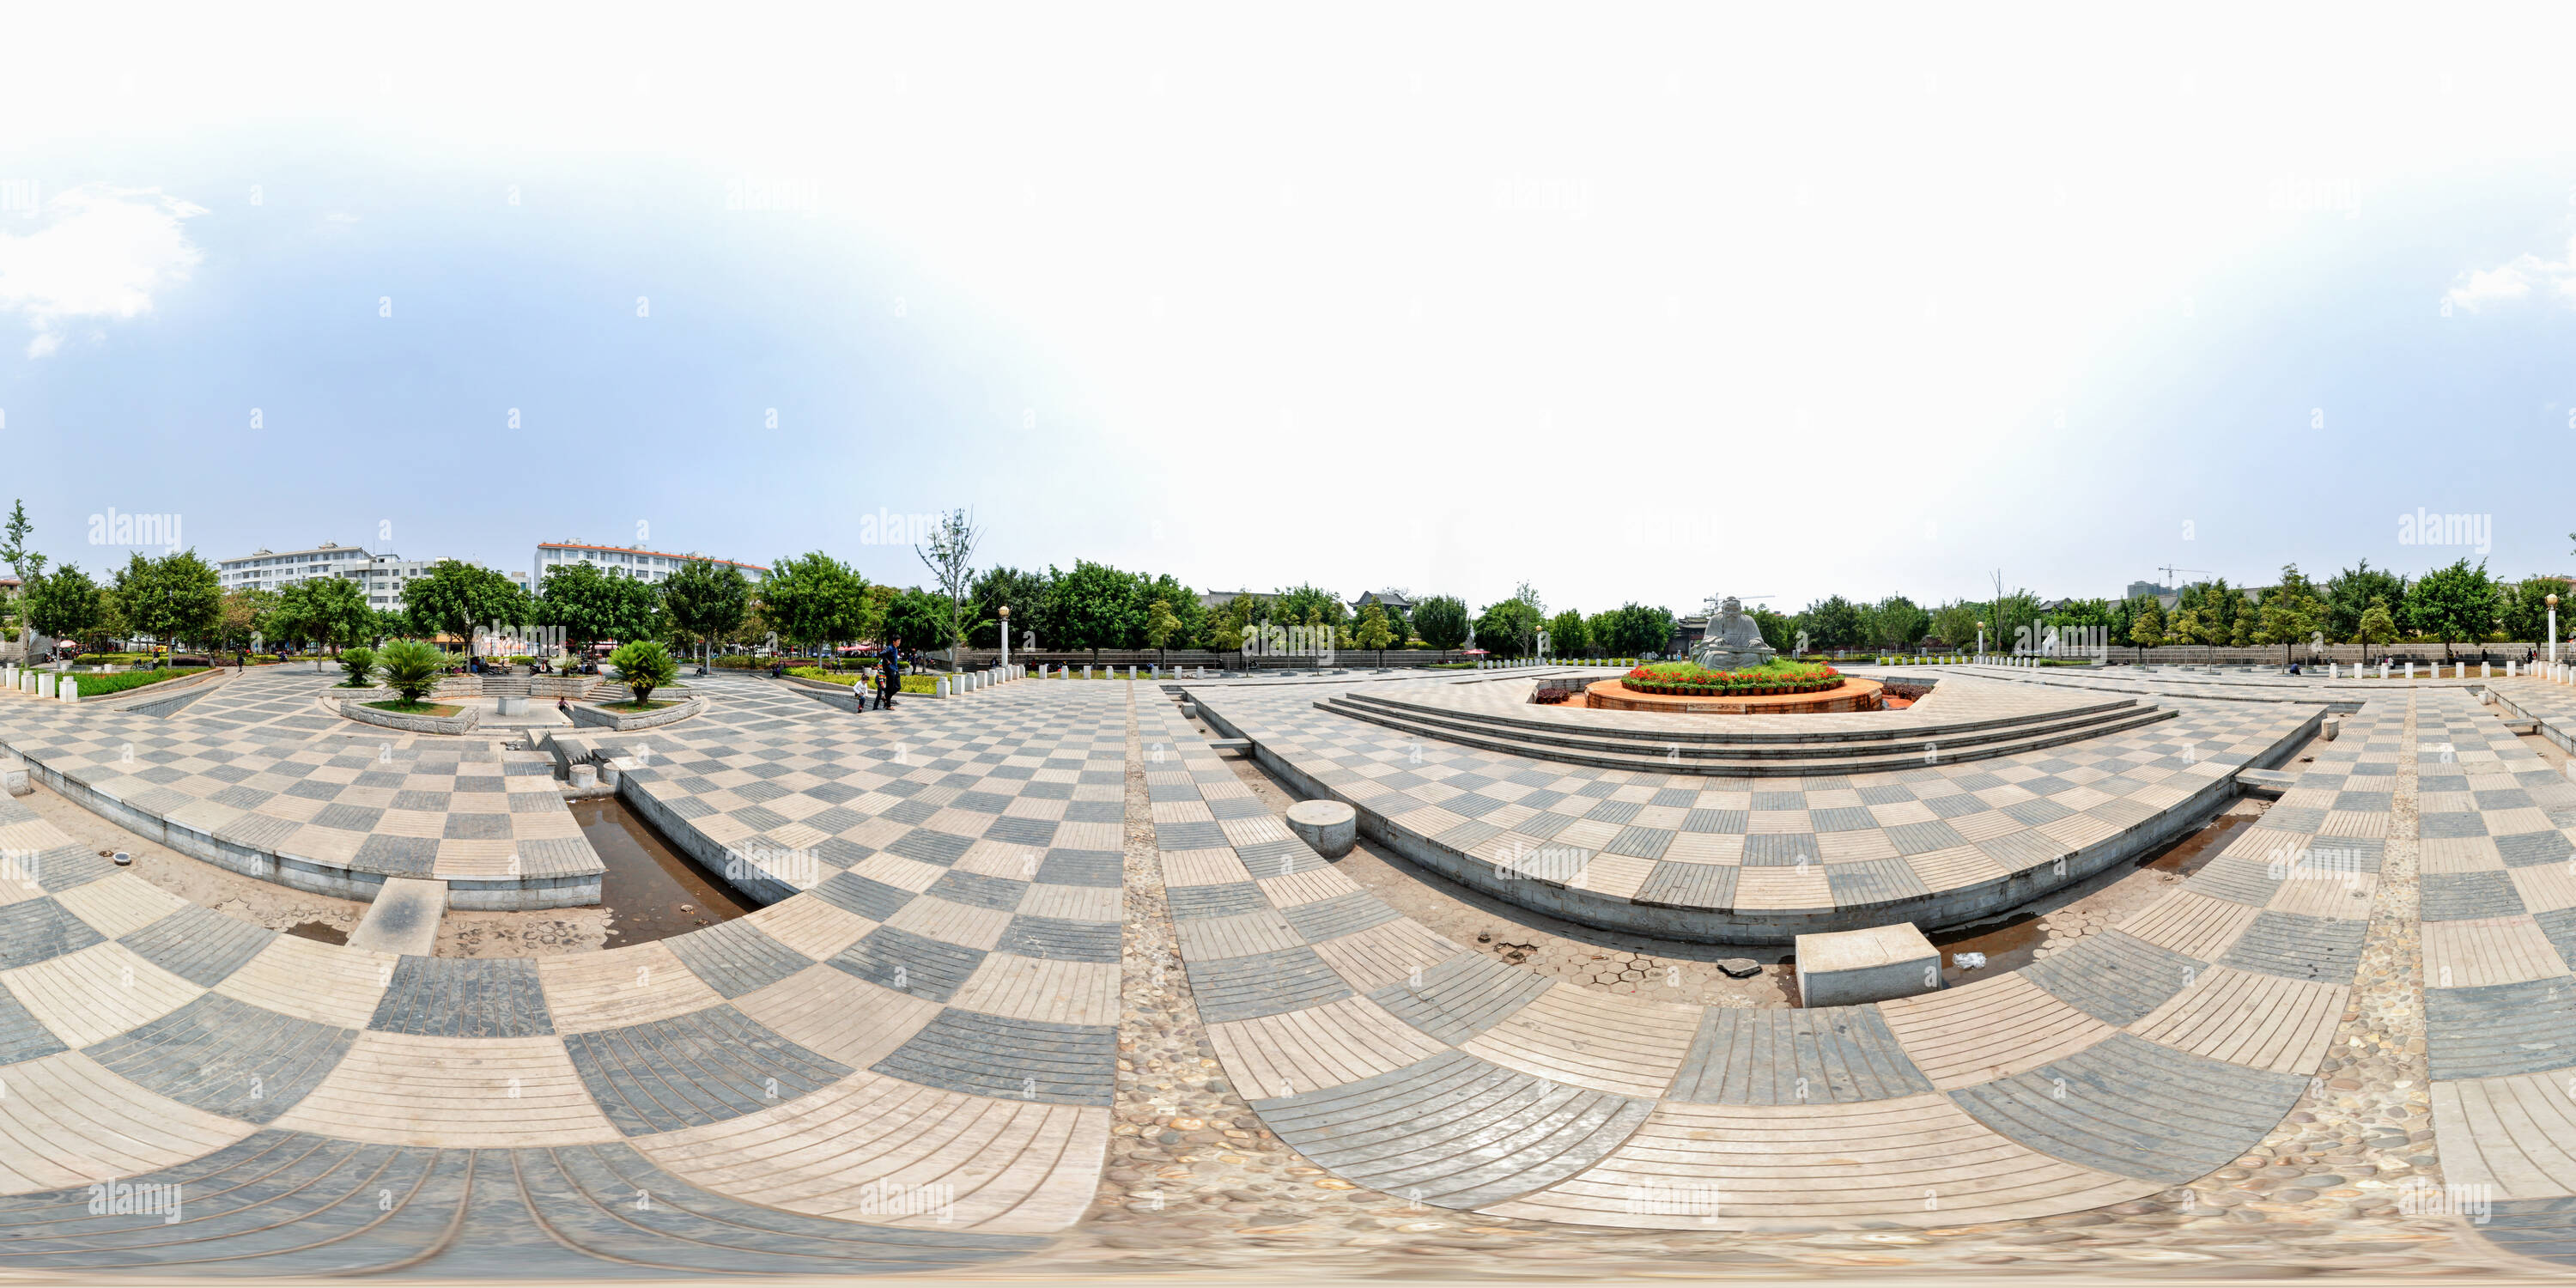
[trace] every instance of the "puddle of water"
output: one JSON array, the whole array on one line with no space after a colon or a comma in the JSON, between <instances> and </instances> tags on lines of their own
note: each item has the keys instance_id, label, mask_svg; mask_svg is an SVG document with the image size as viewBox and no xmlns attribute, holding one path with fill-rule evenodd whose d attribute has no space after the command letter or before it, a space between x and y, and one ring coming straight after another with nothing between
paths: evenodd
<instances>
[{"instance_id":1,"label":"puddle of water","mask_svg":"<svg viewBox=\"0 0 2576 1288\"><path fill-rule=\"evenodd\" d=\"M669 844L618 797L602 796L570 802L569 808L587 840L603 862L602 903L611 915L611 928L604 949L659 940L742 916L757 909Z\"/></svg>"},{"instance_id":2,"label":"puddle of water","mask_svg":"<svg viewBox=\"0 0 2576 1288\"><path fill-rule=\"evenodd\" d=\"M2255 815L2226 814L2189 836L2182 839L2140 866L2179 876L2189 876L2202 868L2222 850L2235 832L2255 821Z\"/></svg>"},{"instance_id":3,"label":"puddle of water","mask_svg":"<svg viewBox=\"0 0 2576 1288\"><path fill-rule=\"evenodd\" d=\"M346 945L348 941L347 932L327 922L316 920L301 923L288 927L284 934L335 945Z\"/></svg>"},{"instance_id":4,"label":"puddle of water","mask_svg":"<svg viewBox=\"0 0 2576 1288\"><path fill-rule=\"evenodd\" d=\"M2255 821L2253 816L2230 814L2221 816L2127 869L2115 868L2087 880L2078 888L2053 892L2045 909L2028 906L1995 920L1954 928L1927 936L1943 954L1942 970L1945 986L1955 986L2028 965L2047 936L2041 919L2056 908L2069 906L2140 868L2183 877L2196 872L2224 849L2234 833ZM1962 969L1956 964L1959 953L1984 953L1986 962L1981 967Z\"/></svg>"}]
</instances>

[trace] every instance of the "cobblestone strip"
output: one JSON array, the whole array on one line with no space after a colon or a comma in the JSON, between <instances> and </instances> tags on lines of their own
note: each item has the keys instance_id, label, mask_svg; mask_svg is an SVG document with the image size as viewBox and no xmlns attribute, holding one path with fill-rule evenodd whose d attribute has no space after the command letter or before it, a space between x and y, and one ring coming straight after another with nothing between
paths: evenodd
<instances>
[{"instance_id":1,"label":"cobblestone strip","mask_svg":"<svg viewBox=\"0 0 2576 1288\"><path fill-rule=\"evenodd\" d=\"M2458 1254L2460 1243L2447 1219L2401 1216L2398 1187L2417 1177L2439 1184L2430 1113L2420 941L2418 697L2409 692L2385 851L2355 987L2310 1093L2275 1133L2233 1165L2194 1185L2184 1206L2195 1224L2286 1225L2274 1237L2297 1238L2296 1227L2339 1228L2335 1244L2316 1247L2318 1255L2349 1254L2356 1240L2375 1251Z\"/></svg>"}]
</instances>

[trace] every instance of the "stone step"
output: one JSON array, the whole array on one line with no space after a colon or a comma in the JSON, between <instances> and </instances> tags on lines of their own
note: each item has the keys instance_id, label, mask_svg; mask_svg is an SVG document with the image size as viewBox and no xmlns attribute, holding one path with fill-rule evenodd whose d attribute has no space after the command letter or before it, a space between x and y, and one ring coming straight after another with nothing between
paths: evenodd
<instances>
[{"instance_id":1,"label":"stone step","mask_svg":"<svg viewBox=\"0 0 2576 1288\"><path fill-rule=\"evenodd\" d=\"M2281 771L2250 768L2239 769L2234 777L2241 792L2247 795L2275 799L2296 786L2298 775Z\"/></svg>"},{"instance_id":2,"label":"stone step","mask_svg":"<svg viewBox=\"0 0 2576 1288\"><path fill-rule=\"evenodd\" d=\"M387 878L347 942L351 947L400 955L431 956L440 921L447 906L448 885L446 881L410 878Z\"/></svg>"},{"instance_id":3,"label":"stone step","mask_svg":"<svg viewBox=\"0 0 2576 1288\"><path fill-rule=\"evenodd\" d=\"M1865 755L1923 756L1928 749L1949 758L1983 744L2064 734L2075 736L2146 709L2128 700L2079 709L2076 713L2052 712L2005 721L1985 721L1939 726L1911 725L1901 732L1870 731L1861 737L1803 743L1780 743L1775 736L1754 736L1739 742L1721 732L1580 726L1485 718L1473 711L1405 705L1393 707L1362 695L1345 695L1319 701L1316 705L1340 714L1358 714L1353 707L1383 711L1413 724L1460 733L1483 733L1603 754L1650 755L1670 759L1676 746L1683 758L1751 760L1842 761Z\"/></svg>"},{"instance_id":4,"label":"stone step","mask_svg":"<svg viewBox=\"0 0 2576 1288\"><path fill-rule=\"evenodd\" d=\"M2133 710L2141 705L2136 697L2125 696L2069 707L1972 719L1807 730L1711 728L1697 722L1667 730L1650 725L1582 725L1538 715L1523 715L1412 701L1397 697L1354 692L1339 695L1337 701L1385 710L1400 717L1430 723L1462 722L1461 726L1555 738L1568 736L1614 742L1625 741L1660 750L1674 743L1720 745L1743 749L1746 756L1764 755L1758 748L1777 747L1792 755L1833 754L1836 748L1862 749L1870 743L1919 752L1927 741L1945 746L1976 741L1983 734L2021 730Z\"/></svg>"},{"instance_id":5,"label":"stone step","mask_svg":"<svg viewBox=\"0 0 2576 1288\"><path fill-rule=\"evenodd\" d=\"M1985 742L1932 742L1930 761L1923 746L1891 752L1888 744L1850 749L1846 754L1814 757L1745 754L1743 748L1667 743L1660 754L1580 745L1563 737L1537 735L1501 728L1459 728L1406 718L1377 707L1328 699L1314 704L1321 710L1423 737L1538 759L1619 769L1748 777L1826 776L1862 772L1884 772L2005 756L2107 735L2174 718L2173 709L2129 705L2080 722L2066 722Z\"/></svg>"}]
</instances>

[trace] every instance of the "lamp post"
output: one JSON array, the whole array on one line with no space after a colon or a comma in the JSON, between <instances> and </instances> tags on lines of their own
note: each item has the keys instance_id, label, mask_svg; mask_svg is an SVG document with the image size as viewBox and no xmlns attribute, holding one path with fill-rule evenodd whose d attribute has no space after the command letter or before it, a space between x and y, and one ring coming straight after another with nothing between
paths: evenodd
<instances>
[{"instance_id":1,"label":"lamp post","mask_svg":"<svg viewBox=\"0 0 2576 1288\"><path fill-rule=\"evenodd\" d=\"M1986 647L1985 634L1988 625L1984 620L1979 620L1976 624L1978 633L1977 642L1977 652L1981 662L1983 659Z\"/></svg>"},{"instance_id":2,"label":"lamp post","mask_svg":"<svg viewBox=\"0 0 2576 1288\"><path fill-rule=\"evenodd\" d=\"M1000 622L1000 649L999 666L1006 679L1009 667L1010 611L1007 605L1002 605L998 611Z\"/></svg>"},{"instance_id":3,"label":"lamp post","mask_svg":"<svg viewBox=\"0 0 2576 1288\"><path fill-rule=\"evenodd\" d=\"M2545 597L2548 615L2549 650L2548 661L2553 665L2558 661L2558 633L2556 625L2556 608L2559 597L2554 593Z\"/></svg>"}]
</instances>

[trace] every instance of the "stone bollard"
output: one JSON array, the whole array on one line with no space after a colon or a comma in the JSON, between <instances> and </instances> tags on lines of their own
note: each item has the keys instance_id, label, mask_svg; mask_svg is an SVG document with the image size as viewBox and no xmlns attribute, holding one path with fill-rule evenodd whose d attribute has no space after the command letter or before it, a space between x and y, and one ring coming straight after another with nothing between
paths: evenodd
<instances>
[{"instance_id":1,"label":"stone bollard","mask_svg":"<svg viewBox=\"0 0 2576 1288\"><path fill-rule=\"evenodd\" d=\"M77 703L80 699L79 689L76 678L69 676L58 678L57 687L59 700L69 703Z\"/></svg>"},{"instance_id":2,"label":"stone bollard","mask_svg":"<svg viewBox=\"0 0 2576 1288\"><path fill-rule=\"evenodd\" d=\"M1356 815L1353 807L1344 802L1318 799L1300 802L1290 807L1286 816L1289 829L1318 853L1329 859L1347 855L1356 841Z\"/></svg>"},{"instance_id":3,"label":"stone bollard","mask_svg":"<svg viewBox=\"0 0 2576 1288\"><path fill-rule=\"evenodd\" d=\"M595 766L596 780L601 787L614 789L620 785L621 767L613 760L598 762Z\"/></svg>"},{"instance_id":4,"label":"stone bollard","mask_svg":"<svg viewBox=\"0 0 2576 1288\"><path fill-rule=\"evenodd\" d=\"M567 772L569 784L576 789L589 789L597 786L598 768L593 764L585 762L569 766Z\"/></svg>"},{"instance_id":5,"label":"stone bollard","mask_svg":"<svg viewBox=\"0 0 2576 1288\"><path fill-rule=\"evenodd\" d=\"M0 788L5 788L6 794L13 797L30 795L33 791L33 785L28 769L24 763L13 758L4 764L0 764Z\"/></svg>"},{"instance_id":6,"label":"stone bollard","mask_svg":"<svg viewBox=\"0 0 2576 1288\"><path fill-rule=\"evenodd\" d=\"M2322 723L2321 734L2322 738L2327 741L2335 741L2339 736L2340 730L2343 719L2342 715L2327 715Z\"/></svg>"},{"instance_id":7,"label":"stone bollard","mask_svg":"<svg viewBox=\"0 0 2576 1288\"><path fill-rule=\"evenodd\" d=\"M1196 719L1197 712L1196 703L1183 702L1178 704L1179 713L1185 719Z\"/></svg>"},{"instance_id":8,"label":"stone bollard","mask_svg":"<svg viewBox=\"0 0 2576 1288\"><path fill-rule=\"evenodd\" d=\"M2480 679L2492 678L2491 664L2483 661L2481 662Z\"/></svg>"},{"instance_id":9,"label":"stone bollard","mask_svg":"<svg viewBox=\"0 0 2576 1288\"><path fill-rule=\"evenodd\" d=\"M944 677L934 680L934 697L945 698L949 696L949 681Z\"/></svg>"},{"instance_id":10,"label":"stone bollard","mask_svg":"<svg viewBox=\"0 0 2576 1288\"><path fill-rule=\"evenodd\" d=\"M1082 677L1085 681L1092 679L1092 666L1089 664L1084 664Z\"/></svg>"}]
</instances>

